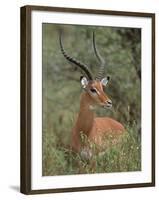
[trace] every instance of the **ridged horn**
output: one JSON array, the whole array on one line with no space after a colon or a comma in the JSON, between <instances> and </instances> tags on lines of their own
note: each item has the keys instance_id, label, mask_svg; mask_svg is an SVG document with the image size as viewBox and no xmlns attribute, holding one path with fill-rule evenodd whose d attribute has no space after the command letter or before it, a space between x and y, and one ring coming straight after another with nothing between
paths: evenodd
<instances>
[{"instance_id":1,"label":"ridged horn","mask_svg":"<svg viewBox=\"0 0 159 200\"><path fill-rule=\"evenodd\" d=\"M68 61L76 65L81 69L83 70L83 73L84 71L89 80L93 80L93 76L91 72L87 66L74 58L67 54L63 46L62 39L62 33L60 30L59 36L60 48L63 55Z\"/></svg>"},{"instance_id":2,"label":"ridged horn","mask_svg":"<svg viewBox=\"0 0 159 200\"><path fill-rule=\"evenodd\" d=\"M105 61L101 56L96 46L95 37L94 31L93 33L93 46L95 54L100 64L100 68L98 73L96 77L96 79L100 80L103 76L104 75L105 67Z\"/></svg>"}]
</instances>

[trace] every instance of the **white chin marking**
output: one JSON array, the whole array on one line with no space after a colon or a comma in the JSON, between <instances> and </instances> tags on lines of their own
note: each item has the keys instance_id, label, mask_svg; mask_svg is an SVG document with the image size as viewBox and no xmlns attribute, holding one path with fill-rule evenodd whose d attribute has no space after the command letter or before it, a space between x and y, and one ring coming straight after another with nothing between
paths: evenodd
<instances>
[{"instance_id":1,"label":"white chin marking","mask_svg":"<svg viewBox=\"0 0 159 200\"><path fill-rule=\"evenodd\" d=\"M111 109L112 108L112 104L111 106L104 105L103 107L106 109Z\"/></svg>"}]
</instances>

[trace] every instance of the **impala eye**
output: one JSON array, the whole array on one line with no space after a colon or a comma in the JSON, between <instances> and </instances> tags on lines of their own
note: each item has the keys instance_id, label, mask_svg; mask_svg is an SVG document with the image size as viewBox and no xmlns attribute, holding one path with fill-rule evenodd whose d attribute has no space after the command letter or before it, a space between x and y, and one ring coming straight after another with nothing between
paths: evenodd
<instances>
[{"instance_id":1,"label":"impala eye","mask_svg":"<svg viewBox=\"0 0 159 200\"><path fill-rule=\"evenodd\" d=\"M92 93L96 93L97 91L95 89L91 88L90 90Z\"/></svg>"}]
</instances>

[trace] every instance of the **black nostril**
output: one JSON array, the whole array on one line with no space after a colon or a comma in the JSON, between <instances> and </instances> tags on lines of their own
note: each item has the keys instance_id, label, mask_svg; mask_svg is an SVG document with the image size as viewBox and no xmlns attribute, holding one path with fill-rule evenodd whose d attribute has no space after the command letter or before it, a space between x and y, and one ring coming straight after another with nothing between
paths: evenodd
<instances>
[{"instance_id":1,"label":"black nostril","mask_svg":"<svg viewBox=\"0 0 159 200\"><path fill-rule=\"evenodd\" d=\"M107 104L111 105L112 103L112 101L111 100L107 100Z\"/></svg>"}]
</instances>

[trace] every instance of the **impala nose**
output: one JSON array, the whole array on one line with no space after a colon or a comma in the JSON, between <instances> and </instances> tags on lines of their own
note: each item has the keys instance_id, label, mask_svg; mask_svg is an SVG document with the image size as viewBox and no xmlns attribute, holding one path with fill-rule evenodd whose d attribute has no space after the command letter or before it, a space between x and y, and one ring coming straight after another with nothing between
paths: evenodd
<instances>
[{"instance_id":1,"label":"impala nose","mask_svg":"<svg viewBox=\"0 0 159 200\"><path fill-rule=\"evenodd\" d=\"M106 101L107 107L112 107L112 101L111 100L108 100Z\"/></svg>"}]
</instances>

